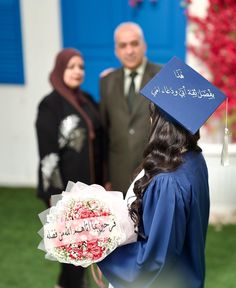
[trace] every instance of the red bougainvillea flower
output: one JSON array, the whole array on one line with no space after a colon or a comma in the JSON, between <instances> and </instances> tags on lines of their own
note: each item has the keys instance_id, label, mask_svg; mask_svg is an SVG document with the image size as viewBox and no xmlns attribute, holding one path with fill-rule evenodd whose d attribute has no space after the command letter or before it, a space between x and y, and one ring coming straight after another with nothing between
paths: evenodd
<instances>
[{"instance_id":1,"label":"red bougainvillea flower","mask_svg":"<svg viewBox=\"0 0 236 288\"><path fill-rule=\"evenodd\" d=\"M195 24L196 28L195 33L196 38L200 41L200 45L196 46L192 45L188 47L190 52L204 62L212 76L212 83L224 92L228 96L229 122L231 130L234 133L233 127L235 127L236 117L235 115L236 111L236 78L235 74L236 68L236 19L235 15L236 7L236 0L209 0L209 4L205 18L194 16L187 13L189 21ZM224 115L224 105L221 105L217 111L216 116L221 117ZM236 135L233 134L233 140L236 140Z\"/></svg>"}]
</instances>

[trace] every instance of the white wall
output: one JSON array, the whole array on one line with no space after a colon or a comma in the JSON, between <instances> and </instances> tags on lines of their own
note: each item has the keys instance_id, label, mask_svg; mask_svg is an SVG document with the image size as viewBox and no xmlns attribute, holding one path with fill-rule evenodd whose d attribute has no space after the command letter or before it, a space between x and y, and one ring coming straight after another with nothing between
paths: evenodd
<instances>
[{"instance_id":1,"label":"white wall","mask_svg":"<svg viewBox=\"0 0 236 288\"><path fill-rule=\"evenodd\" d=\"M26 0L21 0L21 10L23 45L23 50L25 73L25 85L0 85L0 129L1 133L0 156L0 185L16 186L35 186L37 177L37 146L36 142L34 124L36 116L37 105L41 98L51 90L48 81L48 75L52 68L56 53L60 50L61 44L59 0L42 0L38 1Z\"/></svg>"},{"instance_id":2,"label":"white wall","mask_svg":"<svg viewBox=\"0 0 236 288\"><path fill-rule=\"evenodd\" d=\"M192 2L188 9L190 14L193 15L199 16L204 18L206 14L206 12L208 5L208 0L198 1L200 0L192 0ZM207 72L202 69L202 63L199 62L197 58L194 57L191 53L187 53L186 58L186 62L195 69L200 72L206 73ZM194 29L196 28L192 25L189 25L187 28L187 32L186 39L187 45L190 44L195 45L199 45L199 41L196 38L194 34Z\"/></svg>"}]
</instances>

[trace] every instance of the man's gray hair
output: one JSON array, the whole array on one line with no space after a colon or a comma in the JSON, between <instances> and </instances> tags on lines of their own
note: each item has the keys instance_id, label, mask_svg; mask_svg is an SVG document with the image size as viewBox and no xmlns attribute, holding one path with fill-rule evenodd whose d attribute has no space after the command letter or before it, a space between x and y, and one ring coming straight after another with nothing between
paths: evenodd
<instances>
[{"instance_id":1,"label":"man's gray hair","mask_svg":"<svg viewBox=\"0 0 236 288\"><path fill-rule=\"evenodd\" d=\"M139 34L141 39L145 42L144 35L143 31L140 25L134 22L123 22L118 25L114 31L114 40L115 44L116 42L117 35L120 29L126 26L130 26L134 28L136 29L134 30L137 30Z\"/></svg>"}]
</instances>

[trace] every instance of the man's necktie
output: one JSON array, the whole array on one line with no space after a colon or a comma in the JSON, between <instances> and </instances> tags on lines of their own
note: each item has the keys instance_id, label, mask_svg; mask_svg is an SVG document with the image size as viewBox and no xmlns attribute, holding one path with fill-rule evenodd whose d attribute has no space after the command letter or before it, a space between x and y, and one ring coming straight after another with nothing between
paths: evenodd
<instances>
[{"instance_id":1,"label":"man's necktie","mask_svg":"<svg viewBox=\"0 0 236 288\"><path fill-rule=\"evenodd\" d=\"M136 93L135 88L135 84L134 80L137 75L137 72L136 71L132 71L129 76L131 77L131 81L128 93L128 97L127 98L129 110L131 113L133 105Z\"/></svg>"}]
</instances>

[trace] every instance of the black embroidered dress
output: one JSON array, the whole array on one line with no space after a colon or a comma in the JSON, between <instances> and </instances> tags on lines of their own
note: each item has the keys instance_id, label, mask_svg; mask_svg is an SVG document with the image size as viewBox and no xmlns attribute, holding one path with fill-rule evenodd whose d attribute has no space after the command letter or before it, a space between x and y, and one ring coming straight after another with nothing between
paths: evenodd
<instances>
[{"instance_id":1,"label":"black embroidered dress","mask_svg":"<svg viewBox=\"0 0 236 288\"><path fill-rule=\"evenodd\" d=\"M84 97L89 99L94 107L85 103L81 104L81 109L86 113L93 125L95 135L94 139L90 139L87 124L77 109L55 90L43 99L39 105L36 126L40 159L39 172L38 195L41 198L47 203L51 195L61 193L65 188L68 181L80 181L89 184L95 183L102 184L102 132L100 122L95 110L97 105L91 101L91 97L86 93L82 92Z\"/></svg>"}]
</instances>

